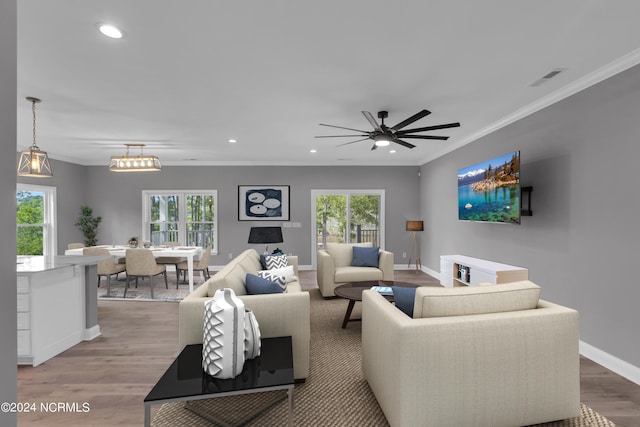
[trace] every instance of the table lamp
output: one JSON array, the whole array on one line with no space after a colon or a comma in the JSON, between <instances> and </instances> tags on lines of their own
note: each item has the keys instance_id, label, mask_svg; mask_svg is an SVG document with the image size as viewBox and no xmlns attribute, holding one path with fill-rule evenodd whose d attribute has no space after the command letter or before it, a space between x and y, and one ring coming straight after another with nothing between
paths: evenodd
<instances>
[{"instance_id":1,"label":"table lamp","mask_svg":"<svg viewBox=\"0 0 640 427\"><path fill-rule=\"evenodd\" d=\"M413 231L413 246L412 250L411 255L408 262L408 267L410 267L412 259L415 259L416 268L416 272L421 269L421 263L420 256L419 243L417 237L417 232L420 232L424 230L424 226L423 221L406 221L406 231Z\"/></svg>"},{"instance_id":2,"label":"table lamp","mask_svg":"<svg viewBox=\"0 0 640 427\"><path fill-rule=\"evenodd\" d=\"M265 250L264 254L268 254L268 244L273 243L279 243L283 242L282 230L281 227L251 227L249 236L248 243L259 244L265 244Z\"/></svg>"}]
</instances>

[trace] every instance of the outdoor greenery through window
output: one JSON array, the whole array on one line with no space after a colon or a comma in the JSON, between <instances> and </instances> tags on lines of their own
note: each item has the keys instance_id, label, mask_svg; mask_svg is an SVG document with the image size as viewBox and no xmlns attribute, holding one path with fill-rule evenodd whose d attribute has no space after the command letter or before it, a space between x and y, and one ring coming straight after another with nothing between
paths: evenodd
<instances>
[{"instance_id":1,"label":"outdoor greenery through window","mask_svg":"<svg viewBox=\"0 0 640 427\"><path fill-rule=\"evenodd\" d=\"M376 246L384 246L383 218L384 192L377 190L353 192L337 191L326 191L316 190L314 194L316 225L316 243L318 247L323 247L329 242L348 243L371 242Z\"/></svg>"},{"instance_id":2,"label":"outdoor greenery through window","mask_svg":"<svg viewBox=\"0 0 640 427\"><path fill-rule=\"evenodd\" d=\"M184 245L206 247L211 245L213 253L217 252L217 195L217 191L189 192L156 192L144 192L145 216L145 231L150 234L144 236L145 240L150 241L151 245L157 246L171 242L179 242Z\"/></svg>"},{"instance_id":3,"label":"outdoor greenery through window","mask_svg":"<svg viewBox=\"0 0 640 427\"><path fill-rule=\"evenodd\" d=\"M49 187L31 186L18 184L16 194L16 249L17 255L46 255L55 254L54 222L55 218L55 188Z\"/></svg>"}]
</instances>

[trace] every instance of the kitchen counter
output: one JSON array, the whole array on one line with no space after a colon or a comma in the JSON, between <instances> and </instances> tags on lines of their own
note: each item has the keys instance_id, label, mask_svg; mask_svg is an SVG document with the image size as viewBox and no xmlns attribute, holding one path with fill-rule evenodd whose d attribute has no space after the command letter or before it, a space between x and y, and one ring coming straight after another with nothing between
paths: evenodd
<instances>
[{"instance_id":1,"label":"kitchen counter","mask_svg":"<svg viewBox=\"0 0 640 427\"><path fill-rule=\"evenodd\" d=\"M36 366L77 344L82 341L89 341L101 335L97 317L97 263L108 256L18 256L16 266L17 276L18 364L26 364Z\"/></svg>"}]
</instances>

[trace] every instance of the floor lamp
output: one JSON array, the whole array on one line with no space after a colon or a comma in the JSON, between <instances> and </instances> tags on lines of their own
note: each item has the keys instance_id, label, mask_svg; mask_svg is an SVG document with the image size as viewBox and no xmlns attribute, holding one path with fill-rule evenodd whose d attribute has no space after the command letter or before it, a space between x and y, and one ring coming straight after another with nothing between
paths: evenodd
<instances>
[{"instance_id":1,"label":"floor lamp","mask_svg":"<svg viewBox=\"0 0 640 427\"><path fill-rule=\"evenodd\" d=\"M416 267L416 272L421 269L421 263L420 256L419 243L417 237L417 232L420 232L424 230L424 226L423 221L406 221L406 231L413 231L413 245L411 255L408 262L408 267L410 267L412 259L416 260L415 261Z\"/></svg>"}]
</instances>

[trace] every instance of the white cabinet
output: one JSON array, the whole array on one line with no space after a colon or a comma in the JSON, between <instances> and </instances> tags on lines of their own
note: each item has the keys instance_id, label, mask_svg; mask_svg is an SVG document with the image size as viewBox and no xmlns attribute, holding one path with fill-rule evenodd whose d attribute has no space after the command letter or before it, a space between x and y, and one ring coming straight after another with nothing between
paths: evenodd
<instances>
[{"instance_id":1,"label":"white cabinet","mask_svg":"<svg viewBox=\"0 0 640 427\"><path fill-rule=\"evenodd\" d=\"M446 287L461 286L476 286L482 283L497 284L523 280L528 280L528 270L524 268L461 255L444 255L440 257L440 281L442 285Z\"/></svg>"},{"instance_id":2,"label":"white cabinet","mask_svg":"<svg viewBox=\"0 0 640 427\"><path fill-rule=\"evenodd\" d=\"M84 273L73 266L66 266L59 268L29 274L19 273L17 280L17 348L18 364L27 364L36 366L76 344L82 341L85 328Z\"/></svg>"}]
</instances>

